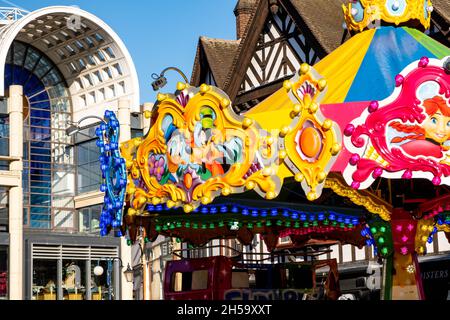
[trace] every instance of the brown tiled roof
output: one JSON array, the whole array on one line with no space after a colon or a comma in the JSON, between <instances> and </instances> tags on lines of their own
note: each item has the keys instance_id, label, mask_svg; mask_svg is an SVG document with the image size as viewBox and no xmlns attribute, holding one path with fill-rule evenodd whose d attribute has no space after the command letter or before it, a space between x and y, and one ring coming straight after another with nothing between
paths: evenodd
<instances>
[{"instance_id":1,"label":"brown tiled roof","mask_svg":"<svg viewBox=\"0 0 450 320\"><path fill-rule=\"evenodd\" d=\"M256 7L258 0L238 0L235 8L234 11L235 12L238 10L251 10L255 8L253 7Z\"/></svg>"},{"instance_id":2,"label":"brown tiled roof","mask_svg":"<svg viewBox=\"0 0 450 320\"><path fill-rule=\"evenodd\" d=\"M233 62L238 48L239 46L240 40L230 40L216 39L204 37L200 37L200 42L204 50L211 70L215 80L218 87L222 87Z\"/></svg>"},{"instance_id":3,"label":"brown tiled roof","mask_svg":"<svg viewBox=\"0 0 450 320\"><path fill-rule=\"evenodd\" d=\"M289 0L313 35L327 53L330 53L341 45L344 32L343 25L345 20L341 4L349 2L344 0Z\"/></svg>"},{"instance_id":4,"label":"brown tiled roof","mask_svg":"<svg viewBox=\"0 0 450 320\"><path fill-rule=\"evenodd\" d=\"M250 50L255 40L252 34L261 26L253 20L258 20L262 23L261 14L264 6L268 6L269 0L241 0L236 6L243 5L248 6L254 3L254 9L246 30L240 42L236 40L224 40L201 37L194 64L192 80L193 84L198 84L200 76L200 46L203 48L210 67L218 86L225 90L230 95L230 83L237 73L240 73L241 61L241 56L246 50ZM344 16L342 8L343 3L348 3L348 0L279 0L282 5L288 10L289 15L295 20L301 29L308 28L315 41L313 42L321 47L321 52L326 55L338 48L342 43L346 34L344 27ZM432 0L435 11L446 20L450 22L450 0Z\"/></svg>"},{"instance_id":5,"label":"brown tiled roof","mask_svg":"<svg viewBox=\"0 0 450 320\"><path fill-rule=\"evenodd\" d=\"M230 69L238 48L240 40L227 40L203 37L202 35L199 40L196 57L195 58L191 81L191 85L200 85L200 71L201 65L200 61L201 57L201 51L203 51L210 69L216 82L217 86L222 88L227 74Z\"/></svg>"},{"instance_id":6,"label":"brown tiled roof","mask_svg":"<svg viewBox=\"0 0 450 320\"><path fill-rule=\"evenodd\" d=\"M434 9L444 20L449 21L450 21L450 1L448 0L432 0L432 4Z\"/></svg>"}]
</instances>

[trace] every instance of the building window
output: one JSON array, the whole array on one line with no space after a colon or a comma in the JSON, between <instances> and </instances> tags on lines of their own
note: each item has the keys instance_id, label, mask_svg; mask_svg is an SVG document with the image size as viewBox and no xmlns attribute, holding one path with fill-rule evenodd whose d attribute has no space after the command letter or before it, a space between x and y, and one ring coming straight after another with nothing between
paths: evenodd
<instances>
[{"instance_id":1,"label":"building window","mask_svg":"<svg viewBox=\"0 0 450 320\"><path fill-rule=\"evenodd\" d=\"M87 66L85 62L81 57L78 61L79 63L80 70L84 70L88 67Z\"/></svg>"},{"instance_id":2,"label":"building window","mask_svg":"<svg viewBox=\"0 0 450 320\"><path fill-rule=\"evenodd\" d=\"M98 94L99 92L99 99L100 101L104 101L105 99L105 89L101 88L103 89L99 89Z\"/></svg>"},{"instance_id":3,"label":"building window","mask_svg":"<svg viewBox=\"0 0 450 320\"><path fill-rule=\"evenodd\" d=\"M98 43L99 41L99 43L104 41L104 40L103 36L98 33L95 33L94 36L97 41Z\"/></svg>"},{"instance_id":4,"label":"building window","mask_svg":"<svg viewBox=\"0 0 450 320\"><path fill-rule=\"evenodd\" d=\"M68 45L66 45L65 48L70 55L75 55L76 53L76 52L73 48L72 46Z\"/></svg>"},{"instance_id":5,"label":"building window","mask_svg":"<svg viewBox=\"0 0 450 320\"><path fill-rule=\"evenodd\" d=\"M87 37L84 39L83 39L86 44L87 44L89 48L91 48L95 47L95 45L92 39L93 38L90 38L89 36Z\"/></svg>"},{"instance_id":6,"label":"building window","mask_svg":"<svg viewBox=\"0 0 450 320\"><path fill-rule=\"evenodd\" d=\"M94 84L92 78L90 74L86 75L84 77L86 81L88 84L88 86L93 86Z\"/></svg>"},{"instance_id":7,"label":"building window","mask_svg":"<svg viewBox=\"0 0 450 320\"><path fill-rule=\"evenodd\" d=\"M120 95L124 95L126 93L125 90L125 83L126 82L122 81L118 83L119 93Z\"/></svg>"},{"instance_id":8,"label":"building window","mask_svg":"<svg viewBox=\"0 0 450 320\"><path fill-rule=\"evenodd\" d=\"M106 67L108 68L104 68L103 70L105 74L106 74L109 79L112 79L113 77L113 75L110 69L111 68Z\"/></svg>"},{"instance_id":9,"label":"building window","mask_svg":"<svg viewBox=\"0 0 450 320\"><path fill-rule=\"evenodd\" d=\"M119 64L114 64L113 67L115 71L116 74L119 75L123 75L122 69Z\"/></svg>"},{"instance_id":10,"label":"building window","mask_svg":"<svg viewBox=\"0 0 450 320\"><path fill-rule=\"evenodd\" d=\"M100 71L96 71L93 73L96 84L103 82L103 79L101 75Z\"/></svg>"},{"instance_id":11,"label":"building window","mask_svg":"<svg viewBox=\"0 0 450 320\"><path fill-rule=\"evenodd\" d=\"M9 216L8 201L8 188L2 187L0 187L0 233L5 233L9 232L8 228L9 224Z\"/></svg>"},{"instance_id":12,"label":"building window","mask_svg":"<svg viewBox=\"0 0 450 320\"><path fill-rule=\"evenodd\" d=\"M74 43L75 45L80 51L85 50L84 45L78 40L77 39Z\"/></svg>"},{"instance_id":13,"label":"building window","mask_svg":"<svg viewBox=\"0 0 450 320\"><path fill-rule=\"evenodd\" d=\"M0 155L3 156L9 156L9 117L5 116L7 117L1 117L0 120ZM5 161L0 161L0 170L9 170L9 162ZM6 100L3 101L5 102L1 101L0 103L5 103L6 105Z\"/></svg>"},{"instance_id":14,"label":"building window","mask_svg":"<svg viewBox=\"0 0 450 320\"><path fill-rule=\"evenodd\" d=\"M79 211L79 231L84 233L95 234L99 234L100 229L99 224L100 226L100 218L102 209L102 205L97 205L90 207L84 208Z\"/></svg>"},{"instance_id":15,"label":"building window","mask_svg":"<svg viewBox=\"0 0 450 320\"><path fill-rule=\"evenodd\" d=\"M111 47L108 47L104 49L108 56L112 59L116 58L116 57L114 53L114 52Z\"/></svg>"},{"instance_id":16,"label":"building window","mask_svg":"<svg viewBox=\"0 0 450 320\"><path fill-rule=\"evenodd\" d=\"M86 135L86 131L78 134L77 139L86 139L84 141L77 143L77 190L77 194L80 194L99 190L102 180L99 157L100 157L100 151L96 143L96 139L93 139L93 133ZM94 128L89 130L94 130Z\"/></svg>"},{"instance_id":17,"label":"building window","mask_svg":"<svg viewBox=\"0 0 450 320\"><path fill-rule=\"evenodd\" d=\"M86 58L87 58L88 63L93 66L97 65L96 64L95 60L92 55L89 54Z\"/></svg>"},{"instance_id":18,"label":"building window","mask_svg":"<svg viewBox=\"0 0 450 320\"><path fill-rule=\"evenodd\" d=\"M97 54L97 56L101 62L105 62L106 60L105 56L104 55L101 51L97 51L96 56Z\"/></svg>"},{"instance_id":19,"label":"building window","mask_svg":"<svg viewBox=\"0 0 450 320\"><path fill-rule=\"evenodd\" d=\"M65 214L61 215L60 225L66 226L70 224L70 218L74 213L75 174L72 139L65 134L71 115L72 109L70 100L68 96L67 84L57 66L39 50L16 40L11 47L6 60L5 71L5 89L12 85L23 85L25 98L24 115L24 168L23 172L24 210L24 220L25 226L39 229L54 229L54 219L55 213L64 211Z\"/></svg>"}]
</instances>

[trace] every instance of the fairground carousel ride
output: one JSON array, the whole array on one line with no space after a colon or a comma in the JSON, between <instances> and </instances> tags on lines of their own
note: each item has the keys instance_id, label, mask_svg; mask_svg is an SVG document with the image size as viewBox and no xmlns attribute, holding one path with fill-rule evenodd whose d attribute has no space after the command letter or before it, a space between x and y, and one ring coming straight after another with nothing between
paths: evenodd
<instances>
[{"instance_id":1,"label":"fairground carousel ride","mask_svg":"<svg viewBox=\"0 0 450 320\"><path fill-rule=\"evenodd\" d=\"M244 115L237 115L228 96L219 88L205 84L197 88L179 82L175 94L159 94L152 112L144 115L152 120L147 135L118 145L119 124L113 112L105 113L106 122L97 130L104 179L105 202L101 220L102 235L114 230L119 236L126 235L133 243L142 231L149 242L161 235L199 246L213 239L236 238L246 245L251 244L254 234L261 234L269 251L275 250L279 238L290 236L295 247L304 247L313 242L334 240L359 246L373 246L375 255L384 262L383 299L425 299L421 281L417 255L426 254L426 242L432 242L436 232L450 232L450 200L447 187L450 183L450 49L429 38L423 31L429 27L432 7L429 0L404 1L360 0L349 3L344 9L347 26L355 35L314 67L304 64L293 78L285 82L281 89ZM286 186L291 187L292 181L303 189L303 196L285 201ZM335 194L334 201L320 201L324 189ZM256 201L247 201L251 194L251 190L262 197Z\"/></svg>"}]
</instances>

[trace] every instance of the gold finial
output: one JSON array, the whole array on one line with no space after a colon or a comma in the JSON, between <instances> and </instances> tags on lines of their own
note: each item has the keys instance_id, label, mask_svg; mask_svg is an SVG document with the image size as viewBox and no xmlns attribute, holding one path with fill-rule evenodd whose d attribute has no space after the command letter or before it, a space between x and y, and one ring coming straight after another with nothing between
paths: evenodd
<instances>
[{"instance_id":1,"label":"gold finial","mask_svg":"<svg viewBox=\"0 0 450 320\"><path fill-rule=\"evenodd\" d=\"M168 97L166 94L158 93L157 98L158 101L160 102L166 100Z\"/></svg>"},{"instance_id":2,"label":"gold finial","mask_svg":"<svg viewBox=\"0 0 450 320\"><path fill-rule=\"evenodd\" d=\"M250 118L245 118L242 123L242 125L244 129L248 129L249 127L253 125L253 120L249 119Z\"/></svg>"},{"instance_id":3,"label":"gold finial","mask_svg":"<svg viewBox=\"0 0 450 320\"><path fill-rule=\"evenodd\" d=\"M185 88L186 90L187 84L182 82L178 82L177 85L177 90L179 91L183 91Z\"/></svg>"},{"instance_id":4,"label":"gold finial","mask_svg":"<svg viewBox=\"0 0 450 320\"><path fill-rule=\"evenodd\" d=\"M300 67L300 75L302 75L307 74L310 70L310 65L306 64L308 63L303 63Z\"/></svg>"},{"instance_id":5,"label":"gold finial","mask_svg":"<svg viewBox=\"0 0 450 320\"><path fill-rule=\"evenodd\" d=\"M206 84L202 84L200 87L200 90L201 94L204 94L210 91L211 90L211 86L210 86Z\"/></svg>"}]
</instances>

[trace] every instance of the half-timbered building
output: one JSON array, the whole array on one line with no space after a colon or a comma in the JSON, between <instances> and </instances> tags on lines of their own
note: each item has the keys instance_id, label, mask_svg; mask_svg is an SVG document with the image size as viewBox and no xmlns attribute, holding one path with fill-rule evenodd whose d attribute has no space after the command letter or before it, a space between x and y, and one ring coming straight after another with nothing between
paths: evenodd
<instances>
[{"instance_id":1,"label":"half-timbered building","mask_svg":"<svg viewBox=\"0 0 450 320\"><path fill-rule=\"evenodd\" d=\"M237 112L247 111L280 88L284 80L292 76L302 63L313 65L330 53L351 37L350 31L346 30L342 10L343 0L239 0L235 8L237 40L214 39L200 36L190 84L197 86L203 83L216 85L224 90L232 99ZM446 0L434 0L431 27L427 32L435 39L448 46L450 45L450 3Z\"/></svg>"}]
</instances>

